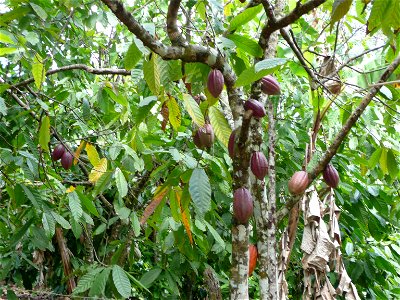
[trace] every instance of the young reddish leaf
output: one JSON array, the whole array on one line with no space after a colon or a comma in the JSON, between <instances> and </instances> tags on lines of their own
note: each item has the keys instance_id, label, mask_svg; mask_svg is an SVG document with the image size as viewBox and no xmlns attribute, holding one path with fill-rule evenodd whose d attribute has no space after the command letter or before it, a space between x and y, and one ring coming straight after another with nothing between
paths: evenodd
<instances>
[{"instance_id":1,"label":"young reddish leaf","mask_svg":"<svg viewBox=\"0 0 400 300\"><path fill-rule=\"evenodd\" d=\"M188 235L190 243L193 245L193 240L191 231L190 226L190 215L188 212L188 210L184 210L181 204L181 200L182 192L181 190L176 190L175 192L175 196L181 211L182 222Z\"/></svg>"},{"instance_id":2,"label":"young reddish leaf","mask_svg":"<svg viewBox=\"0 0 400 300\"><path fill-rule=\"evenodd\" d=\"M146 221L149 217L150 217L161 202L164 197L168 192L170 188L170 186L166 185L168 186L160 186L157 188L155 193L153 199L145 209L141 218L140 223L142 226Z\"/></svg>"}]
</instances>

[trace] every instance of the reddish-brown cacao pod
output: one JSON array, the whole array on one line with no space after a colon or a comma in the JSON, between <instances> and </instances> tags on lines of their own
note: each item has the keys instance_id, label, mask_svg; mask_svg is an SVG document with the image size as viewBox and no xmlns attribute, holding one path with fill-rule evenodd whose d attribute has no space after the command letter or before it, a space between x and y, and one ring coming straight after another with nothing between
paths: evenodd
<instances>
[{"instance_id":1,"label":"reddish-brown cacao pod","mask_svg":"<svg viewBox=\"0 0 400 300\"><path fill-rule=\"evenodd\" d=\"M260 180L263 180L266 175L267 175L268 171L268 164L267 160L265 156L262 152L257 152L252 153L250 164L251 170L254 175Z\"/></svg>"},{"instance_id":2,"label":"reddish-brown cacao pod","mask_svg":"<svg viewBox=\"0 0 400 300\"><path fill-rule=\"evenodd\" d=\"M328 164L324 170L323 173L323 178L326 184L329 186L333 188L335 188L338 186L339 182L339 176L338 172L334 167L333 165L329 164Z\"/></svg>"},{"instance_id":3,"label":"reddish-brown cacao pod","mask_svg":"<svg viewBox=\"0 0 400 300\"><path fill-rule=\"evenodd\" d=\"M261 79L261 89L263 93L270 95L276 95L280 94L280 86L277 80L271 75L267 75Z\"/></svg>"},{"instance_id":4,"label":"reddish-brown cacao pod","mask_svg":"<svg viewBox=\"0 0 400 300\"><path fill-rule=\"evenodd\" d=\"M61 144L58 144L53 150L52 154L51 157L52 155L52 160L56 161L60 159L63 155L65 151L65 147Z\"/></svg>"},{"instance_id":5,"label":"reddish-brown cacao pod","mask_svg":"<svg viewBox=\"0 0 400 300\"><path fill-rule=\"evenodd\" d=\"M253 213L253 200L251 195L249 191L245 188L238 188L234 193L233 210L234 216L238 223L241 224L247 224L248 220L249 220Z\"/></svg>"},{"instance_id":6,"label":"reddish-brown cacao pod","mask_svg":"<svg viewBox=\"0 0 400 300\"><path fill-rule=\"evenodd\" d=\"M207 83L207 87L209 91L214 98L218 98L221 93L223 89L224 83L224 78L222 72L216 69L213 69L209 74Z\"/></svg>"},{"instance_id":7,"label":"reddish-brown cacao pod","mask_svg":"<svg viewBox=\"0 0 400 300\"><path fill-rule=\"evenodd\" d=\"M289 181L288 186L290 193L297 195L302 194L306 189L309 183L308 175L307 172L303 171L296 171Z\"/></svg>"},{"instance_id":8,"label":"reddish-brown cacao pod","mask_svg":"<svg viewBox=\"0 0 400 300\"><path fill-rule=\"evenodd\" d=\"M213 143L215 138L213 129L211 125L212 124L205 124L204 126L198 129L199 137L201 146L204 147L210 148L211 147Z\"/></svg>"},{"instance_id":9,"label":"reddish-brown cacao pod","mask_svg":"<svg viewBox=\"0 0 400 300\"><path fill-rule=\"evenodd\" d=\"M235 146L235 131L232 131L232 132L229 139L228 146L228 152L230 157L233 158L234 156L235 148L234 150Z\"/></svg>"},{"instance_id":10,"label":"reddish-brown cacao pod","mask_svg":"<svg viewBox=\"0 0 400 300\"><path fill-rule=\"evenodd\" d=\"M73 163L73 156L70 152L66 151L65 151L61 158L61 164L64 169L67 170L71 168Z\"/></svg>"},{"instance_id":11,"label":"reddish-brown cacao pod","mask_svg":"<svg viewBox=\"0 0 400 300\"><path fill-rule=\"evenodd\" d=\"M250 244L249 247L249 265L248 276L252 276L251 275L254 270L256 266L258 254L257 246L253 244Z\"/></svg>"},{"instance_id":12,"label":"reddish-brown cacao pod","mask_svg":"<svg viewBox=\"0 0 400 300\"><path fill-rule=\"evenodd\" d=\"M265 116L266 115L266 111L262 103L258 101L253 99L248 99L244 104L244 108L247 110L252 110L253 112L253 116L256 118L261 118Z\"/></svg>"},{"instance_id":13,"label":"reddish-brown cacao pod","mask_svg":"<svg viewBox=\"0 0 400 300\"><path fill-rule=\"evenodd\" d=\"M200 140L200 135L199 130L196 130L196 131L193 137L193 141L196 146L197 147L201 149L203 148L203 147Z\"/></svg>"}]
</instances>

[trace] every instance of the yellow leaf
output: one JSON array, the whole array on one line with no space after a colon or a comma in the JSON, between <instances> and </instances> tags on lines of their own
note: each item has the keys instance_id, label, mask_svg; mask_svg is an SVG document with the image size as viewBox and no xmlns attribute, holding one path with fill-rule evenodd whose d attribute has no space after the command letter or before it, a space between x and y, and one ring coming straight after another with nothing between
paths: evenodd
<instances>
[{"instance_id":1,"label":"yellow leaf","mask_svg":"<svg viewBox=\"0 0 400 300\"><path fill-rule=\"evenodd\" d=\"M99 155L96 149L92 144L88 143L87 143L86 147L86 151L88 155L89 160L92 165L95 166L98 164L100 160Z\"/></svg>"},{"instance_id":2,"label":"yellow leaf","mask_svg":"<svg viewBox=\"0 0 400 300\"><path fill-rule=\"evenodd\" d=\"M89 181L93 183L95 183L107 170L107 163L108 163L106 158L102 158L98 163L99 164L94 165L94 167L89 175Z\"/></svg>"},{"instance_id":3,"label":"yellow leaf","mask_svg":"<svg viewBox=\"0 0 400 300\"><path fill-rule=\"evenodd\" d=\"M233 8L233 4L231 3L230 3L224 6L224 15L225 17L229 17L231 14L231 9Z\"/></svg>"},{"instance_id":4,"label":"yellow leaf","mask_svg":"<svg viewBox=\"0 0 400 300\"><path fill-rule=\"evenodd\" d=\"M32 73L34 78L35 84L38 89L40 89L44 81L45 77L45 71L44 67L43 60L40 56L40 55L36 53L33 60L32 67Z\"/></svg>"},{"instance_id":5,"label":"yellow leaf","mask_svg":"<svg viewBox=\"0 0 400 300\"><path fill-rule=\"evenodd\" d=\"M188 210L183 210L183 208L181 205L181 201L182 191L180 190L176 190L178 191L175 191L176 198L181 211L182 222L184 226L190 241L191 245L193 245L193 240L190 227L190 215L188 214Z\"/></svg>"},{"instance_id":6,"label":"yellow leaf","mask_svg":"<svg viewBox=\"0 0 400 300\"><path fill-rule=\"evenodd\" d=\"M75 191L75 187L71 185L66 191L66 193L70 193L74 191Z\"/></svg>"},{"instance_id":7,"label":"yellow leaf","mask_svg":"<svg viewBox=\"0 0 400 300\"><path fill-rule=\"evenodd\" d=\"M176 130L180 127L181 123L181 112L179 106L174 97L169 97L169 100L167 100L167 104L169 112L169 120L173 128Z\"/></svg>"},{"instance_id":8,"label":"yellow leaf","mask_svg":"<svg viewBox=\"0 0 400 300\"><path fill-rule=\"evenodd\" d=\"M86 145L86 141L82 140L81 141L80 145L75 152L74 157L74 164L75 166L78 162L80 155L80 154L82 150L85 146Z\"/></svg>"}]
</instances>

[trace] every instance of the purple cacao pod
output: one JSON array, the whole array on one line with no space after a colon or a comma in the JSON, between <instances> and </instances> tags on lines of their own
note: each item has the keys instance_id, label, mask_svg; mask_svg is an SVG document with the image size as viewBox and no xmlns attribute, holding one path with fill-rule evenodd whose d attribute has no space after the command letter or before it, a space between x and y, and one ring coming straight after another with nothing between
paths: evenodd
<instances>
[{"instance_id":1,"label":"purple cacao pod","mask_svg":"<svg viewBox=\"0 0 400 300\"><path fill-rule=\"evenodd\" d=\"M70 152L66 151L65 151L61 158L61 164L64 169L67 170L71 168L73 163L73 156Z\"/></svg>"},{"instance_id":2,"label":"purple cacao pod","mask_svg":"<svg viewBox=\"0 0 400 300\"><path fill-rule=\"evenodd\" d=\"M326 184L331 187L334 188L335 188L338 186L339 182L339 175L337 170L330 164L328 164L324 170L323 173L323 178Z\"/></svg>"},{"instance_id":3,"label":"purple cacao pod","mask_svg":"<svg viewBox=\"0 0 400 300\"><path fill-rule=\"evenodd\" d=\"M289 181L288 185L289 191L291 194L298 195L304 193L309 183L308 175L307 172L303 171L296 171Z\"/></svg>"},{"instance_id":4,"label":"purple cacao pod","mask_svg":"<svg viewBox=\"0 0 400 300\"><path fill-rule=\"evenodd\" d=\"M52 160L55 161L59 160L63 155L65 151L65 147L61 144L58 144L53 150L52 154L51 157L52 155Z\"/></svg>"},{"instance_id":5,"label":"purple cacao pod","mask_svg":"<svg viewBox=\"0 0 400 300\"><path fill-rule=\"evenodd\" d=\"M196 130L196 131L193 137L193 141L196 146L197 147L201 149L203 148L203 147L200 140L200 135L199 130Z\"/></svg>"},{"instance_id":6,"label":"purple cacao pod","mask_svg":"<svg viewBox=\"0 0 400 300\"><path fill-rule=\"evenodd\" d=\"M267 75L261 79L261 89L263 93L270 95L276 95L280 94L280 86L277 80L271 75Z\"/></svg>"},{"instance_id":7,"label":"purple cacao pod","mask_svg":"<svg viewBox=\"0 0 400 300\"><path fill-rule=\"evenodd\" d=\"M220 70L215 69L210 72L208 76L207 87L209 91L214 98L218 98L221 93L223 89L224 83L224 79L223 75Z\"/></svg>"},{"instance_id":8,"label":"purple cacao pod","mask_svg":"<svg viewBox=\"0 0 400 300\"><path fill-rule=\"evenodd\" d=\"M238 188L234 193L233 210L234 216L238 223L241 224L247 224L248 220L249 220L253 213L253 200L251 195L249 191L245 188Z\"/></svg>"},{"instance_id":9,"label":"purple cacao pod","mask_svg":"<svg viewBox=\"0 0 400 300\"><path fill-rule=\"evenodd\" d=\"M232 132L229 139L228 146L228 152L230 157L233 158L234 156L235 148L234 150L235 146L235 131L232 131Z\"/></svg>"},{"instance_id":10,"label":"purple cacao pod","mask_svg":"<svg viewBox=\"0 0 400 300\"><path fill-rule=\"evenodd\" d=\"M264 178L268 173L268 164L267 160L265 156L262 152L254 152L251 157L250 165L252 173L260 180L263 180Z\"/></svg>"},{"instance_id":11,"label":"purple cacao pod","mask_svg":"<svg viewBox=\"0 0 400 300\"><path fill-rule=\"evenodd\" d=\"M215 138L213 129L211 125L212 124L205 124L204 126L198 129L199 137L201 146L204 147L209 148L211 147L213 143Z\"/></svg>"},{"instance_id":12,"label":"purple cacao pod","mask_svg":"<svg viewBox=\"0 0 400 300\"><path fill-rule=\"evenodd\" d=\"M261 118L265 116L266 115L266 111L262 103L258 101L253 99L248 99L244 104L245 111L246 110L252 110L253 112L253 117L257 118Z\"/></svg>"}]
</instances>

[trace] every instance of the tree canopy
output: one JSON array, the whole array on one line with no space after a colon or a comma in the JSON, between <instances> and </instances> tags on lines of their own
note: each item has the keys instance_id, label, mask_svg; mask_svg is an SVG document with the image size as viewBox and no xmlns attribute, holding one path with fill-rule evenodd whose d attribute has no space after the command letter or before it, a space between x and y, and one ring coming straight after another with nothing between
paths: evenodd
<instances>
[{"instance_id":1,"label":"tree canopy","mask_svg":"<svg viewBox=\"0 0 400 300\"><path fill-rule=\"evenodd\" d=\"M101 1L5 0L0 3L0 284L2 293L11 299L24 293L102 298L176 299L392 299L400 297L400 172L398 163L400 152L400 50L400 0L239 0Z\"/></svg>"}]
</instances>

